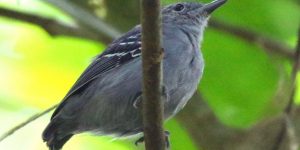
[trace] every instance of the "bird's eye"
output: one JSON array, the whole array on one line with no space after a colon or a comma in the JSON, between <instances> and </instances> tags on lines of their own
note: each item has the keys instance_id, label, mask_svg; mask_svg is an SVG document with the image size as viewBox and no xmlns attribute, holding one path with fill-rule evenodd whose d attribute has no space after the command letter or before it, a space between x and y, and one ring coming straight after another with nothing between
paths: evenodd
<instances>
[{"instance_id":1,"label":"bird's eye","mask_svg":"<svg viewBox=\"0 0 300 150\"><path fill-rule=\"evenodd\" d=\"M174 8L175 11L182 11L184 9L184 5L182 4L177 4Z\"/></svg>"}]
</instances>

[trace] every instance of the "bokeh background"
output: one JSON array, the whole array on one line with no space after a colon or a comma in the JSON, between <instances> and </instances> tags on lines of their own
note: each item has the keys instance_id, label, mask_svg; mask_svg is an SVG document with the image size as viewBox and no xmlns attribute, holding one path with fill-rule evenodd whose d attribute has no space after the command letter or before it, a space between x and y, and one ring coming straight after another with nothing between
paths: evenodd
<instances>
[{"instance_id":1,"label":"bokeh background","mask_svg":"<svg viewBox=\"0 0 300 150\"><path fill-rule=\"evenodd\" d=\"M282 113L290 98L289 84L297 38L297 34L300 22L300 0L229 0L225 5L214 13L211 18L211 24L207 27L202 48L204 55L206 67L199 89L183 111L175 118L170 120L165 124L165 128L171 132L171 146L173 150L270 150L278 143L278 137L282 121ZM74 82L95 56L103 51L112 39L127 31L139 22L139 0L24 0L0 0L0 135L32 116L60 102ZM13 134L0 142L0 150L44 150L48 149L41 139L41 133L49 121L51 113L48 113ZM95 136L88 134L76 135L65 145L64 149L81 150L93 149L114 150L120 150L143 149L143 144L137 147L132 143L138 138L116 140L112 138ZM291 118L295 136L300 135L300 111L298 107L300 103L300 92L296 91L294 98L294 114ZM285 140L279 149L285 150L292 143L297 146L300 139L283 136ZM163 5L178 2L177 0L162 0ZM107 25L103 27L98 21ZM300 83L300 81L296 81L296 85ZM21 16L26 13L27 17Z\"/></svg>"}]
</instances>

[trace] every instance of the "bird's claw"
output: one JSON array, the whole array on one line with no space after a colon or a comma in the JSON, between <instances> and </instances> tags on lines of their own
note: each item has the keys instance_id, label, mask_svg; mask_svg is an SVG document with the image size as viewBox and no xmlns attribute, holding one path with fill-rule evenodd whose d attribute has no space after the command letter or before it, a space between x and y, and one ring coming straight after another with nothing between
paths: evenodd
<instances>
[{"instance_id":1,"label":"bird's claw","mask_svg":"<svg viewBox=\"0 0 300 150\"><path fill-rule=\"evenodd\" d=\"M170 141L169 140L170 132L168 131L163 132L165 133L165 140L166 148L169 149L170 147ZM143 137L139 138L136 142L135 140L135 145L138 146L138 144L142 143L142 141L143 143L145 139L143 138L145 137Z\"/></svg>"},{"instance_id":2,"label":"bird's claw","mask_svg":"<svg viewBox=\"0 0 300 150\"><path fill-rule=\"evenodd\" d=\"M169 131L165 131L165 140L166 148L169 149L170 147L170 143L169 139L170 133Z\"/></svg>"},{"instance_id":3,"label":"bird's claw","mask_svg":"<svg viewBox=\"0 0 300 150\"><path fill-rule=\"evenodd\" d=\"M138 146L138 144L142 143L143 141L144 143L144 137L139 138L136 142L135 140L135 145Z\"/></svg>"}]
</instances>

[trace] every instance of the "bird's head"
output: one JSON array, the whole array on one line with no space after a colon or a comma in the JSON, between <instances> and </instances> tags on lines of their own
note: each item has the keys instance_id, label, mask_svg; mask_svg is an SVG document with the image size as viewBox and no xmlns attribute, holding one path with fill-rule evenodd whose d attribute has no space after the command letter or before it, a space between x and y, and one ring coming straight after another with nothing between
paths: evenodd
<instances>
[{"instance_id":1,"label":"bird's head","mask_svg":"<svg viewBox=\"0 0 300 150\"><path fill-rule=\"evenodd\" d=\"M163 24L169 24L179 26L198 27L199 29L205 27L210 14L219 7L223 5L226 1L227 0L215 0L215 1L205 4L200 3L196 2L184 2L173 4L170 5L163 8L162 12L162 16Z\"/></svg>"}]
</instances>

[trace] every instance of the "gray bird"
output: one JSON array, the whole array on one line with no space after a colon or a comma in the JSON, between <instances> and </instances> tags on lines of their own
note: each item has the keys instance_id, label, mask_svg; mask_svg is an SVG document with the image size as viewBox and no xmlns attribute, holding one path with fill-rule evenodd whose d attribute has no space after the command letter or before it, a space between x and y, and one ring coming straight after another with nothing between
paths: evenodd
<instances>
[{"instance_id":1,"label":"gray bird","mask_svg":"<svg viewBox=\"0 0 300 150\"><path fill-rule=\"evenodd\" d=\"M106 50L93 61L83 73L70 90L53 114L50 122L42 134L43 139L51 150L56 150L61 149L66 142L75 134L86 132L92 132L101 135L113 135L118 137L134 135L143 132L143 128L141 108L142 94L142 74L141 51L141 27L138 25L118 39L111 43ZM170 5L162 9L162 43L164 51L163 66L163 91L164 119L170 118L183 108L196 90L203 72L204 64L199 44L202 40L204 29L210 14L217 8L226 2L226 0L217 0L207 4L203 4L194 2L184 2ZM140 138L137 142L141 142L144 138Z\"/></svg>"}]
</instances>

